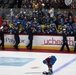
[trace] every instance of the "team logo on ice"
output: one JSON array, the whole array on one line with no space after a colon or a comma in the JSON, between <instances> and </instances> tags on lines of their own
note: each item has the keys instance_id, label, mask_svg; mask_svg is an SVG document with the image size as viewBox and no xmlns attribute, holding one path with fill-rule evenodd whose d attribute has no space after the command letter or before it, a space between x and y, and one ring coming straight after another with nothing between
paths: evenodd
<instances>
[{"instance_id":1,"label":"team logo on ice","mask_svg":"<svg viewBox=\"0 0 76 75\"><path fill-rule=\"evenodd\" d=\"M12 57L0 57L0 65L3 66L22 66L34 60L36 58L24 58Z\"/></svg>"}]
</instances>

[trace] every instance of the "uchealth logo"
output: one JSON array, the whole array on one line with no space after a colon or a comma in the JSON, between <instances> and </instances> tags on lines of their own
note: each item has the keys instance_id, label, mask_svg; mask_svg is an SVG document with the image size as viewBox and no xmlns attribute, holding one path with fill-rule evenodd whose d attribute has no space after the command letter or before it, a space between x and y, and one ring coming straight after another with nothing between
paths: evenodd
<instances>
[{"instance_id":1,"label":"uchealth logo","mask_svg":"<svg viewBox=\"0 0 76 75\"><path fill-rule=\"evenodd\" d=\"M51 39L45 39L43 40L43 44L41 45L62 45L63 41L60 39L56 39L52 37ZM74 42L73 39L69 38L68 37L68 42L69 46L74 46Z\"/></svg>"}]
</instances>

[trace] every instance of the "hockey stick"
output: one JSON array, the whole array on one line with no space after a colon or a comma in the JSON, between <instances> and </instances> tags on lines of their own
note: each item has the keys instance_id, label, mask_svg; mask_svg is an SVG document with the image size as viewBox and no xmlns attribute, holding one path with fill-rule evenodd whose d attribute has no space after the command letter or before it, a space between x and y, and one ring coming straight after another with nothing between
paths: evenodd
<instances>
[{"instance_id":1,"label":"hockey stick","mask_svg":"<svg viewBox=\"0 0 76 75\"><path fill-rule=\"evenodd\" d=\"M25 72L25 74L38 74L49 75L54 75L52 74L43 74L43 72Z\"/></svg>"},{"instance_id":2,"label":"hockey stick","mask_svg":"<svg viewBox=\"0 0 76 75\"><path fill-rule=\"evenodd\" d=\"M25 72L25 74L42 74L42 72Z\"/></svg>"}]
</instances>

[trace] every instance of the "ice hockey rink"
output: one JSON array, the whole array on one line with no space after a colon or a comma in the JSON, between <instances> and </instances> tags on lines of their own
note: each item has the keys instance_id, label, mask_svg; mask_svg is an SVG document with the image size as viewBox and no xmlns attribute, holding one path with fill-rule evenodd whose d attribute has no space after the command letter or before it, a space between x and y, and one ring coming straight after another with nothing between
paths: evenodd
<instances>
[{"instance_id":1,"label":"ice hockey rink","mask_svg":"<svg viewBox=\"0 0 76 75\"><path fill-rule=\"evenodd\" d=\"M0 75L43 75L42 72L44 71L48 71L48 69L46 65L42 63L43 59L44 59L49 56L54 55L57 57L57 61L56 62L53 66L53 71L55 72L51 75L76 75L76 54L66 53L50 53L36 52L27 52L13 51L0 51Z\"/></svg>"}]
</instances>

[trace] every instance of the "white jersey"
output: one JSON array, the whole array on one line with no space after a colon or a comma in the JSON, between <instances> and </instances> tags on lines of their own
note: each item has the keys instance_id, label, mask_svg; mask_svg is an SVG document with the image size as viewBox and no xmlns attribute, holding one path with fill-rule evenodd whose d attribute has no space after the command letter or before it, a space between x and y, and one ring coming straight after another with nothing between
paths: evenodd
<instances>
[{"instance_id":1,"label":"white jersey","mask_svg":"<svg viewBox=\"0 0 76 75\"><path fill-rule=\"evenodd\" d=\"M49 11L50 17L53 17L54 15L54 8L51 8Z\"/></svg>"}]
</instances>

